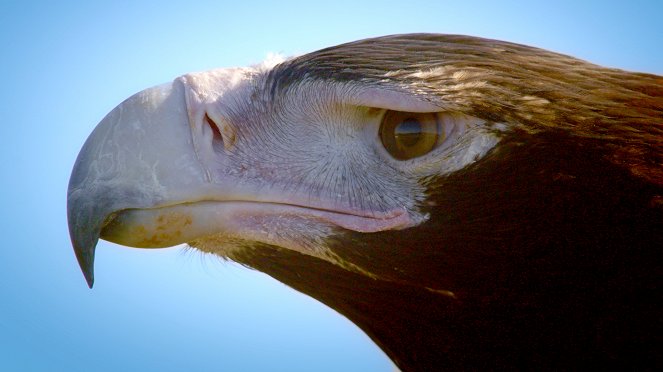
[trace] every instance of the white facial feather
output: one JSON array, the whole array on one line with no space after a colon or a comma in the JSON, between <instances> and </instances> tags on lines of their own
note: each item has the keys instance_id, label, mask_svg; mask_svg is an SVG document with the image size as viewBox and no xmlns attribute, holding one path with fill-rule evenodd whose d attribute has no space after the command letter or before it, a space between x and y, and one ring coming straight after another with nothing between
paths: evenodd
<instances>
[{"instance_id":1,"label":"white facial feather","mask_svg":"<svg viewBox=\"0 0 663 372\"><path fill-rule=\"evenodd\" d=\"M235 195L259 195L263 202L294 204L326 210L338 210L356 214L376 216L398 210L405 210L412 226L429 218L418 206L426 199L426 190L421 180L427 177L454 172L483 157L499 140L485 121L448 111L440 114L446 137L444 143L427 155L406 161L394 160L383 147L378 134L381 119L386 109L406 111L428 112L445 111L440 107L404 92L377 87L308 80L271 97L264 85L270 66L280 59L271 56L264 64L250 68L227 69L187 75L179 79L187 89L189 111L196 113L192 118L196 148L212 182L225 190L235 189ZM326 239L344 230L320 219L283 215L255 216L233 234L222 233L191 242L197 248L231 258L238 249L246 249L253 242L275 245L324 259L342 266L347 266L327 249ZM222 138L215 138L204 116L209 117L217 125ZM215 141L229 141L228 133L232 133L232 147L215 145Z\"/></svg>"}]
</instances>

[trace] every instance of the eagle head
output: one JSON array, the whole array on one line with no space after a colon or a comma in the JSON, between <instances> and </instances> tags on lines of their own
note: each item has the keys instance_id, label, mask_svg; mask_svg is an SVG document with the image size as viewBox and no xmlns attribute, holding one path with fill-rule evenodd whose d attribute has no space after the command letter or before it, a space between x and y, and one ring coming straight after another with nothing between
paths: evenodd
<instances>
[{"instance_id":1,"label":"eagle head","mask_svg":"<svg viewBox=\"0 0 663 372\"><path fill-rule=\"evenodd\" d=\"M184 244L258 269L332 307L361 327L402 369L542 367L552 368L662 362L657 347L661 333L661 251L663 236L663 77L601 67L564 55L506 42L454 35L411 34L381 37L340 45L290 59L243 68L228 68L182 75L171 82L139 92L112 110L89 136L74 166L68 190L68 217L73 246L88 283L92 287L94 251L99 238L129 246L149 249Z\"/></svg>"}]
</instances>

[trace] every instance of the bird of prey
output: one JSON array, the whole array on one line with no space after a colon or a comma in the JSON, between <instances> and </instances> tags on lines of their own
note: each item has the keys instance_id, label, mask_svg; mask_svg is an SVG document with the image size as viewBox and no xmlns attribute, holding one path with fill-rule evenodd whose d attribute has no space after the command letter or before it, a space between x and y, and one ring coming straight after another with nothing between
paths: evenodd
<instances>
[{"instance_id":1,"label":"bird of prey","mask_svg":"<svg viewBox=\"0 0 663 372\"><path fill-rule=\"evenodd\" d=\"M242 68L228 68L183 75L168 83L139 92L112 110L87 139L74 166L68 189L68 217L73 247L88 284L92 287L94 251L99 238L133 247L167 247L182 243L259 270L335 309L360 327L404 371L455 369L577 369L600 366L662 368L663 160L663 77L602 67L561 54L517 44L460 35L408 34L360 40L288 59Z\"/></svg>"}]
</instances>

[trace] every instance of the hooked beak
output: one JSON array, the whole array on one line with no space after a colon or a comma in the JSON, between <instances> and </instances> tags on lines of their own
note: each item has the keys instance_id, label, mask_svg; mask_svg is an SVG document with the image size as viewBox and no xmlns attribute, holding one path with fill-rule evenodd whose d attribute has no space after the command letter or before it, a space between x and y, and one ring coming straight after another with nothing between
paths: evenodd
<instances>
[{"instance_id":1,"label":"hooked beak","mask_svg":"<svg viewBox=\"0 0 663 372\"><path fill-rule=\"evenodd\" d=\"M94 281L94 264L95 248L105 225L112 221L116 212L130 208L146 209L161 205L166 201L185 200L195 186L204 184L205 176L192 144L192 136L189 124L184 86L181 81L177 81L148 89L134 95L113 109L98 125L86 141L74 165L68 188L67 211L70 235L77 258L90 289Z\"/></svg>"},{"instance_id":2,"label":"hooked beak","mask_svg":"<svg viewBox=\"0 0 663 372\"><path fill-rule=\"evenodd\" d=\"M331 228L368 232L405 228L415 224L403 207L387 210L362 209L330 199L314 198L295 189L283 187L283 179L247 179L230 171L237 160L225 146L237 146L231 125L226 125L218 104L228 91L241 95L251 78L241 69L220 69L207 72L184 75L173 82L139 92L116 107L100 122L85 143L75 163L69 183L67 207L70 236L80 266L89 286L93 286L95 246L100 238L127 246L147 248L167 247L192 242L212 236L222 236L280 246L313 255L319 251L307 246L308 231L300 226L302 220L321 224L320 237ZM290 233L284 235L270 229L290 229ZM223 150L219 150L218 137L222 137Z\"/></svg>"}]
</instances>

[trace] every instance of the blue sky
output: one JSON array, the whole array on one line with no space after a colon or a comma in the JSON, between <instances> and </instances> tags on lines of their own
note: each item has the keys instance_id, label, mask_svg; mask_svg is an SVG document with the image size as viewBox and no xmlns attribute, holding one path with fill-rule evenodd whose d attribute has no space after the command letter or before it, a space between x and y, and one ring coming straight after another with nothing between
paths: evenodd
<instances>
[{"instance_id":1,"label":"blue sky","mask_svg":"<svg viewBox=\"0 0 663 372\"><path fill-rule=\"evenodd\" d=\"M181 248L158 250L136 250L105 243L98 246L95 290L87 289L70 246L65 217L66 188L71 167L86 137L107 112L136 91L170 80L186 72L257 63L270 53L299 54L347 41L386 34L410 32L460 33L508 40L558 51L607 66L663 74L663 27L660 22L663 6L660 1L607 2L603 1L512 2L508 1L378 1L290 2L156 1L45 2L0 0L0 44L3 48L0 64L3 88L0 92L0 175L0 232L4 242L0 251L0 371L45 371L392 371L392 364L351 322L315 301L259 273Z\"/></svg>"}]
</instances>

